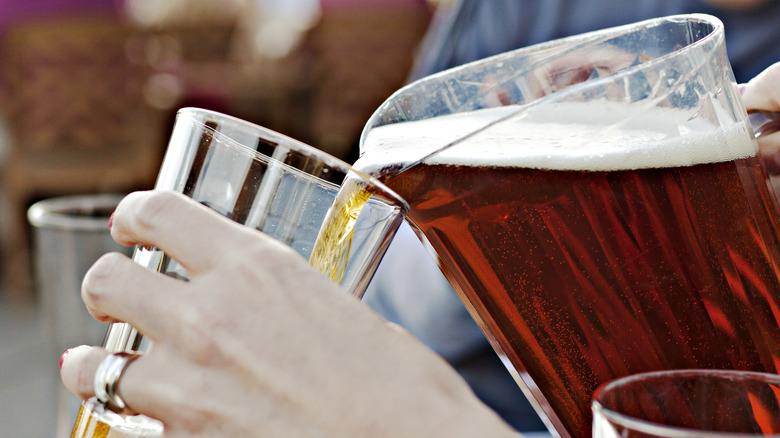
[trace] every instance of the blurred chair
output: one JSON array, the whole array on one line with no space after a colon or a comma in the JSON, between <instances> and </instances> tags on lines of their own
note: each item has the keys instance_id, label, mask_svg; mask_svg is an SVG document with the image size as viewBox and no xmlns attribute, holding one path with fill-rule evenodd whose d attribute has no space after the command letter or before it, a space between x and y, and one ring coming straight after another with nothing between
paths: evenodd
<instances>
[{"instance_id":1,"label":"blurred chair","mask_svg":"<svg viewBox=\"0 0 780 438\"><path fill-rule=\"evenodd\" d=\"M143 99L142 89L147 75L146 68L130 62L126 54L127 43L135 31L120 19L112 16L54 17L16 22L5 29L0 44L1 67L6 91L3 101L11 142L3 167L0 192L8 209L1 239L6 289L13 295L27 294L31 289L30 255L25 213L32 201L45 197L79 193L122 192L152 186L160 163L164 138L161 133L169 119L164 114L149 107Z\"/></svg>"},{"instance_id":2,"label":"blurred chair","mask_svg":"<svg viewBox=\"0 0 780 438\"><path fill-rule=\"evenodd\" d=\"M317 146L333 154L350 160L356 158L354 149L363 127L369 117L382 102L405 83L415 54L431 17L431 12L425 2L420 0L322 0L323 11L320 22L312 29L309 39L317 60L312 111L312 131Z\"/></svg>"},{"instance_id":3,"label":"blurred chair","mask_svg":"<svg viewBox=\"0 0 780 438\"><path fill-rule=\"evenodd\" d=\"M296 138L346 160L354 160L357 141L363 126L375 109L393 92L404 84L417 48L431 17L431 11L425 0L320 0L319 5L311 0L255 0L246 2L233 19L227 13L215 21L195 11L186 11L152 0L134 0L140 4L155 4L162 10L152 23L138 22L161 35L167 35L181 47L183 55L177 61L158 64L155 69L173 74L181 81L182 101L216 109L262 125ZM216 50L212 56L196 58L187 54L188 36L183 30L197 25L199 29L220 23L235 25L229 50L223 58ZM237 0L231 0L227 5L234 5Z\"/></svg>"}]
</instances>

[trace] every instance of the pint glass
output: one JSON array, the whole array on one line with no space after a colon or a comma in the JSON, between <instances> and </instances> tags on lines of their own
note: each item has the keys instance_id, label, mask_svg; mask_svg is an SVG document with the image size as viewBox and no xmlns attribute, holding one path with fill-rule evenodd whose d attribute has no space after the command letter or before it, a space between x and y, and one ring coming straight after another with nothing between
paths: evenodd
<instances>
[{"instance_id":1,"label":"pint glass","mask_svg":"<svg viewBox=\"0 0 780 438\"><path fill-rule=\"evenodd\" d=\"M670 368L732 368L777 373L780 369L779 214L727 59L722 22L708 15L687 15L662 18L577 36L499 55L425 78L398 91L377 110L363 131L358 168L377 176L410 203L408 219L435 256L444 273L554 435L581 438L591 436L590 396L600 384L623 375Z\"/></svg>"},{"instance_id":2,"label":"pint glass","mask_svg":"<svg viewBox=\"0 0 780 438\"><path fill-rule=\"evenodd\" d=\"M732 370L692 369L649 372L620 378L601 386L594 395L592 406L594 415L593 426L593 438L751 438L780 436L780 376L773 374Z\"/></svg>"},{"instance_id":3,"label":"pint glass","mask_svg":"<svg viewBox=\"0 0 780 438\"><path fill-rule=\"evenodd\" d=\"M351 169L349 165L312 147L256 125L226 115L188 107L179 111L155 189L181 192L240 223L258 230L290 246L336 282L348 293L361 297L407 209L405 202L378 181ZM93 399L84 405L73 431L73 437L157 437L162 431L160 423L142 416L127 417L113 413ZM351 205L346 213L349 221L322 231L329 210L345 178L363 188L366 194L358 205ZM114 323L109 328L103 345L112 352L147 351L147 341L132 327L123 323ZM137 247L133 256L134 261L172 277L186 279L187 271L173 259L154 248ZM324 234L332 245L315 244L320 234Z\"/></svg>"}]
</instances>

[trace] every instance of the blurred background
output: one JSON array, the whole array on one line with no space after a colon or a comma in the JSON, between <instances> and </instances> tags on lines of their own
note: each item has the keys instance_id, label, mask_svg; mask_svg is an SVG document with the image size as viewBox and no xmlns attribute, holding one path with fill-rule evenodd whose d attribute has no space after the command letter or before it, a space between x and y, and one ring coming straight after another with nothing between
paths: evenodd
<instances>
[{"instance_id":1,"label":"blurred background","mask_svg":"<svg viewBox=\"0 0 780 438\"><path fill-rule=\"evenodd\" d=\"M196 106L234 115L298 139L351 162L357 158L357 142L364 123L380 103L409 79L501 52L560 37L664 15L704 11L718 16L726 23L729 57L739 82L747 80L780 58L778 0L493 0L0 0L0 437L44 438L69 436L75 399L62 389L56 363L64 348L84 343L100 344L106 328L91 320L80 301L79 286L85 270L102 253L112 249L106 221L118 196L134 190L152 188L178 107ZM480 397L521 430L540 430L541 424L480 332L461 305L436 269L417 265L414 278L431 270L443 287L413 290L390 274L374 293L373 305L393 303L379 313L422 337L465 376ZM31 222L26 214L32 205L39 207ZM446 343L457 334L457 349ZM414 306L404 305L404 296L415 300Z\"/></svg>"},{"instance_id":2,"label":"blurred background","mask_svg":"<svg viewBox=\"0 0 780 438\"><path fill-rule=\"evenodd\" d=\"M405 82L414 54L436 6L434 1L419 0L0 0L0 283L0 437L51 437L56 436L59 341L67 332L78 337L81 329L52 324L52 306L66 307L46 294L66 294L64 298L77 303L79 291L76 279L91 256L86 250L47 243L41 248L70 273L43 265L35 248L42 235L27 220L27 210L34 202L71 195L121 194L153 186L177 108L193 105L223 112L266 126L350 161L356 159L356 145L363 124L378 105ZM111 211L91 212L92 220ZM98 344L101 339L78 341ZM98 232L108 235L103 224Z\"/></svg>"}]
</instances>

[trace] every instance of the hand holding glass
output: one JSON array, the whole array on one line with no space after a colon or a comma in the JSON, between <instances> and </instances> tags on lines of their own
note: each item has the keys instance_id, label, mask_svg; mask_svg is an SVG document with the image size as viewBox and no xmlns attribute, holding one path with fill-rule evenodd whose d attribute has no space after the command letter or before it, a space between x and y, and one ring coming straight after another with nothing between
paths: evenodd
<instances>
[{"instance_id":1,"label":"hand holding glass","mask_svg":"<svg viewBox=\"0 0 780 438\"><path fill-rule=\"evenodd\" d=\"M261 231L289 245L352 295L361 296L406 211L404 202L375 180L353 171L346 163L292 139L241 120L209 111L189 108L179 112L155 189L181 192L238 222ZM159 424L140 416L132 417L121 416L105 409L93 399L87 403L74 428L73 437L93 437L116 436L121 432L133 437L157 436L162 431ZM341 184L346 178L366 189L368 194L359 204L349 206L347 223L334 230L326 226L330 217L326 214L336 198ZM144 351L149 347L145 339L130 325L115 322L109 329L104 346L112 352ZM175 261L156 248L138 247L133 257L136 262L170 276L187 280L187 272ZM315 245L321 233L333 246Z\"/></svg>"}]
</instances>

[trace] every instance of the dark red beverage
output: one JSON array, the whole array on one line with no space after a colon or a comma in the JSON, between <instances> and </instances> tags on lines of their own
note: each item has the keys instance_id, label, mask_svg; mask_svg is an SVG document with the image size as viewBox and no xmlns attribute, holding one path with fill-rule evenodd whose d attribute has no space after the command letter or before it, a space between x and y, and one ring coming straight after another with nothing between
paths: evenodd
<instances>
[{"instance_id":1,"label":"dark red beverage","mask_svg":"<svg viewBox=\"0 0 780 438\"><path fill-rule=\"evenodd\" d=\"M756 158L743 158L730 161L681 167L617 171L543 170L507 166L419 165L385 181L411 205L409 218L436 250L444 272L498 350L510 363L560 434L583 438L591 436L590 398L598 385L616 377L646 371L677 368L731 368L778 372L780 363L780 305L778 220L775 203L766 183L766 177Z\"/></svg>"}]
</instances>

